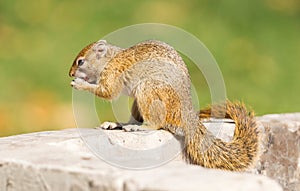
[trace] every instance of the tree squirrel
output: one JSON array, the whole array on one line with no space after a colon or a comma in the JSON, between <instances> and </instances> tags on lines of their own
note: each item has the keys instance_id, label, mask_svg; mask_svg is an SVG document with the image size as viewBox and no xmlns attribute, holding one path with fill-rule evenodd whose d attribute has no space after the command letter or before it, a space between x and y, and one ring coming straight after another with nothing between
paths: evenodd
<instances>
[{"instance_id":1,"label":"tree squirrel","mask_svg":"<svg viewBox=\"0 0 300 191\"><path fill-rule=\"evenodd\" d=\"M102 98L109 100L115 99L121 94L131 96L135 99L132 110L132 115L137 121L142 122L144 127L167 130L178 136L184 136L185 150L184 149L185 157L188 162L210 168L215 168L236 171L240 171L248 169L255 161L258 154L259 134L254 114L251 110L250 113L242 103L226 101L225 107L214 105L207 109L198 112L193 109L190 86L191 82L187 68L182 58L174 48L164 42L151 40L139 43L127 49L123 49L108 43L104 40L100 40L85 47L78 55L74 61L69 72L70 76L76 78L71 82L71 86L76 89L88 91ZM201 122L201 118L207 118L211 116L212 107L218 111L226 113L225 117L233 119L236 125L233 138L231 142L225 142L217 138L209 132Z\"/></svg>"}]
</instances>

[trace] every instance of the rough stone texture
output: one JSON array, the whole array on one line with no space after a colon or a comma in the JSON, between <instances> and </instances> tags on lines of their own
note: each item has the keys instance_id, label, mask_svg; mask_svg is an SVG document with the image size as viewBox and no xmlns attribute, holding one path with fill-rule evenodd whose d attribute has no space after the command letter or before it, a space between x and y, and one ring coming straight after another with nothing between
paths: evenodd
<instances>
[{"instance_id":1,"label":"rough stone texture","mask_svg":"<svg viewBox=\"0 0 300 191\"><path fill-rule=\"evenodd\" d=\"M300 113L294 113L292 114L278 114L266 115L258 118L259 122L260 121L263 133L262 136L263 143L262 144L262 154L259 160L256 168L258 173L265 175L274 179L278 181L286 191L300 191Z\"/></svg>"},{"instance_id":2,"label":"rough stone texture","mask_svg":"<svg viewBox=\"0 0 300 191\"><path fill-rule=\"evenodd\" d=\"M117 131L106 131L105 135L94 129L72 129L61 131L43 132L13 136L0 139L0 190L46 190L79 190L198 190L244 190L281 190L277 183L267 178L266 176L273 178L287 191L300 191L300 113L266 115L258 118L262 134L261 155L255 168L251 170L252 174L248 173L235 173L202 168L198 166L186 165L178 152L181 148L180 141L174 139L170 133L163 131L132 133ZM228 142L232 136L234 125L226 123L220 127L220 123L204 123L216 136ZM157 150L152 152L161 152L160 160L154 157L151 152L141 156L137 154L144 150L150 150L168 142L171 147L166 147L169 152ZM150 165L148 170L129 170L123 169L137 166L143 169L145 164ZM88 149L87 144L91 150L104 152L100 160ZM138 151L132 153L122 150L117 146ZM106 163L112 161L115 165L124 164L121 169ZM146 163L147 159L156 163ZM155 164L161 166L151 169ZM142 156L143 162L139 163Z\"/></svg>"},{"instance_id":3,"label":"rough stone texture","mask_svg":"<svg viewBox=\"0 0 300 191\"><path fill-rule=\"evenodd\" d=\"M157 131L150 135L152 139L141 137L145 135L116 131L107 131L107 137L98 133L101 131L94 129L71 129L67 130L26 134L3 138L0 138L0 190L19 191L27 190L36 191L69 191L94 191L98 190L113 191L155 190L178 191L186 190L227 191L254 191L267 190L278 191L282 190L278 183L265 176L246 173L238 173L209 169L205 169L199 166L188 165L179 157L164 165L154 168L150 168L146 170L130 170L109 165L104 161L96 157L87 147L86 143L88 143L90 148L102 149L115 146L120 144L129 148L139 145L138 149L147 148L151 150L155 145L164 142L168 142L172 137L169 132L161 131ZM112 153L108 150L103 150L111 154L115 154L126 159L128 153ZM144 141L132 139L136 136L140 137ZM164 156L165 152L161 152L159 156Z\"/></svg>"}]
</instances>

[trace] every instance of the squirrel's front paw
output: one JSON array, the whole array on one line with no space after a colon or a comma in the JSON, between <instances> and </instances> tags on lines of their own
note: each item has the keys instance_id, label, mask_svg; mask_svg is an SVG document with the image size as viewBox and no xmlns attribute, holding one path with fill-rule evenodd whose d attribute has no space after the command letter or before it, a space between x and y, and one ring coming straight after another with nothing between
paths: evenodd
<instances>
[{"instance_id":1,"label":"squirrel's front paw","mask_svg":"<svg viewBox=\"0 0 300 191\"><path fill-rule=\"evenodd\" d=\"M105 122L101 124L100 127L102 129L107 129L105 130L110 129L108 130L122 128L122 125L119 123L109 122Z\"/></svg>"},{"instance_id":2,"label":"squirrel's front paw","mask_svg":"<svg viewBox=\"0 0 300 191\"><path fill-rule=\"evenodd\" d=\"M74 78L76 79L72 80L71 85L72 87L78 90L84 90L84 87L88 85L88 84L89 83L84 80L80 78Z\"/></svg>"}]
</instances>

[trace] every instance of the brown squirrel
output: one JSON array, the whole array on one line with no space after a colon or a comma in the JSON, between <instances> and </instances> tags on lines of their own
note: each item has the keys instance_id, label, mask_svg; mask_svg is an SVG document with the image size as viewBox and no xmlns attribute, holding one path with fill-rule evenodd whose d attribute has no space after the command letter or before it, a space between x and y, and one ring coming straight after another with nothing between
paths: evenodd
<instances>
[{"instance_id":1,"label":"brown squirrel","mask_svg":"<svg viewBox=\"0 0 300 191\"><path fill-rule=\"evenodd\" d=\"M236 126L233 138L231 142L225 142L217 138L202 125L201 119L210 117L212 109L210 108L197 112L193 109L190 88L191 82L187 68L183 60L174 48L164 42L151 40L139 43L129 48L125 49L112 45L103 40L100 40L85 47L78 55L74 61L69 73L70 76L76 78L71 82L71 86L76 89L88 91L102 98L109 100L116 98L122 93L131 96L135 99L132 110L133 118L140 122L143 122L143 127L168 130L175 135L184 136L186 158L190 163L200 165L209 168L217 168L226 170L239 171L248 169L255 161L258 154L259 134L253 112L247 110L243 104L238 102L234 103L226 100L225 108L220 105L211 106L220 113L224 112L226 118L230 118L234 120Z\"/></svg>"}]
</instances>

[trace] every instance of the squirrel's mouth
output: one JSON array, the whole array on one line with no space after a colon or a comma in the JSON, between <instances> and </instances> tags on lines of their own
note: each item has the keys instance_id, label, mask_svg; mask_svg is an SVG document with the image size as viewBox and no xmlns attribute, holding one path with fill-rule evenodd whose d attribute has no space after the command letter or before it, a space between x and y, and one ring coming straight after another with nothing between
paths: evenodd
<instances>
[{"instance_id":1,"label":"squirrel's mouth","mask_svg":"<svg viewBox=\"0 0 300 191\"><path fill-rule=\"evenodd\" d=\"M86 76L82 78L80 79L82 79L88 82L89 82L89 78Z\"/></svg>"},{"instance_id":2,"label":"squirrel's mouth","mask_svg":"<svg viewBox=\"0 0 300 191\"><path fill-rule=\"evenodd\" d=\"M77 70L75 73L74 77L77 78L79 78L91 84L96 84L97 81L95 77L91 74L87 74L83 71Z\"/></svg>"},{"instance_id":3,"label":"squirrel's mouth","mask_svg":"<svg viewBox=\"0 0 300 191\"><path fill-rule=\"evenodd\" d=\"M84 77L76 77L79 78L91 84L96 84L96 80L90 79L90 78L86 76Z\"/></svg>"},{"instance_id":4,"label":"squirrel's mouth","mask_svg":"<svg viewBox=\"0 0 300 191\"><path fill-rule=\"evenodd\" d=\"M82 79L87 82L91 84L96 84L96 80L91 79L87 76L83 77L79 77Z\"/></svg>"}]
</instances>

